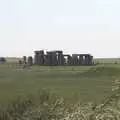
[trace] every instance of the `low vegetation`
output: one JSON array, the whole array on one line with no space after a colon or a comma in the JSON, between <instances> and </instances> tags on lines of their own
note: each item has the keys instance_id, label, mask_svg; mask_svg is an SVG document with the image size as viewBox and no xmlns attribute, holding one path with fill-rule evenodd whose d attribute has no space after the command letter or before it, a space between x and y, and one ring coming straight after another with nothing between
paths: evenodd
<instances>
[{"instance_id":1,"label":"low vegetation","mask_svg":"<svg viewBox=\"0 0 120 120\"><path fill-rule=\"evenodd\" d=\"M102 103L97 105L93 103L80 103L68 104L63 98L58 96L54 93L51 92L47 90L40 90L37 95L32 96L28 96L24 98L19 98L16 100L9 103L7 107L3 109L4 108L1 108L0 115L0 119L3 120L120 120L120 93L119 95L120 89L120 83L117 79L115 82L115 84L113 87L114 93L113 95L106 98Z\"/></svg>"},{"instance_id":2,"label":"low vegetation","mask_svg":"<svg viewBox=\"0 0 120 120\"><path fill-rule=\"evenodd\" d=\"M1 95L0 104L1 102L0 113L0 120L120 120L120 74L119 76L120 71L120 67L113 67L100 66L90 68L92 67L82 69L80 68L74 68L78 70L74 70L70 68L66 68L72 71L55 71L57 72L51 70L46 72L45 67L43 71L39 70L35 71L36 68L34 68L30 71L26 70L22 71L15 71L15 69L8 68L0 69L0 84L1 85L0 90L1 91L8 94ZM78 93L81 95L79 97L75 96L72 92ZM72 97L74 100L71 101ZM53 69L58 69L57 67Z\"/></svg>"}]
</instances>

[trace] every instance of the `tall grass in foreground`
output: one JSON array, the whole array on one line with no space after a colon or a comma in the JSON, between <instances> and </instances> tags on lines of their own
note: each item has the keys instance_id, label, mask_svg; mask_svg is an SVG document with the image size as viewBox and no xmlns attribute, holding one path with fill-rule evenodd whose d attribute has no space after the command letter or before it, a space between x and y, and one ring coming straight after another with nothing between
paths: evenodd
<instances>
[{"instance_id":1,"label":"tall grass in foreground","mask_svg":"<svg viewBox=\"0 0 120 120\"><path fill-rule=\"evenodd\" d=\"M116 80L112 90L113 90L113 95L105 99L101 104L97 105L96 105L93 103L83 103L79 102L75 104L68 104L63 98L56 95L55 93L49 92L49 90L40 90L37 95L23 97L11 102L5 107L1 107L0 110L0 120L120 120L120 93L119 95L120 89L120 84L119 80Z\"/></svg>"},{"instance_id":2,"label":"tall grass in foreground","mask_svg":"<svg viewBox=\"0 0 120 120\"><path fill-rule=\"evenodd\" d=\"M28 96L20 97L19 97L15 100L10 102L9 104L3 107L2 105L0 108L0 120L120 120L120 80L118 79L116 79L113 84L111 90L112 88L112 95L108 97L103 101L102 100L101 104L97 104L90 102L88 103L78 102L74 104L70 103L63 98L59 96L55 93L49 90L46 90L44 89L37 92L39 93ZM107 68L102 67L100 68L91 69L91 70L84 73L82 74L85 76L91 77L96 76L98 77L107 75L108 76L119 76L119 69L115 68L117 69ZM113 71L114 69L114 73Z\"/></svg>"}]
</instances>

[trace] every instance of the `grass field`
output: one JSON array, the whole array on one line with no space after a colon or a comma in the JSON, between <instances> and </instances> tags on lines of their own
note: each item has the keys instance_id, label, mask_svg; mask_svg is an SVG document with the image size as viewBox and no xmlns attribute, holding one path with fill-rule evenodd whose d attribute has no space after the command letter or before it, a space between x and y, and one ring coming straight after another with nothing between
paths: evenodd
<instances>
[{"instance_id":1,"label":"grass field","mask_svg":"<svg viewBox=\"0 0 120 120\"><path fill-rule=\"evenodd\" d=\"M94 62L97 63L107 64L111 64L115 63L120 64L120 58L94 58Z\"/></svg>"},{"instance_id":2,"label":"grass field","mask_svg":"<svg viewBox=\"0 0 120 120\"><path fill-rule=\"evenodd\" d=\"M71 101L77 101L79 100L99 102L105 98L106 96L111 94L111 88L113 80L120 76L120 66L118 65L113 65L86 67L41 67L35 66L30 69L31 70L24 69L24 70L13 68L15 67L9 67L6 65L0 65L0 101L1 103L5 103L16 98L17 97L22 95L22 96L35 93L40 89L44 88L49 89L56 92L60 95Z\"/></svg>"},{"instance_id":3,"label":"grass field","mask_svg":"<svg viewBox=\"0 0 120 120\"><path fill-rule=\"evenodd\" d=\"M94 66L82 66L76 67L72 66L70 67L66 66L62 67L52 67L38 66L34 66L28 69L29 68L22 69L13 64L14 65L6 64L1 64L0 67L0 120L35 120L39 119L44 120L84 120L104 120L108 119L115 120L120 120L120 109L119 102L120 98L117 91L112 91L113 82L119 89L120 87L120 83L115 81L116 79L120 79L120 64L102 64ZM55 92L55 96L51 94ZM81 105L80 100L82 103ZM93 102L91 103L88 102Z\"/></svg>"}]
</instances>

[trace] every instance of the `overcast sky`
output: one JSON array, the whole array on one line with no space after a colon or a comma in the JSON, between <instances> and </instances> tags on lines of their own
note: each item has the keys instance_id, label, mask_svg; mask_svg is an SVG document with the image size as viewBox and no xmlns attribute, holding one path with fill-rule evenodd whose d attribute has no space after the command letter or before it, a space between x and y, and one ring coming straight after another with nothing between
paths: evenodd
<instances>
[{"instance_id":1,"label":"overcast sky","mask_svg":"<svg viewBox=\"0 0 120 120\"><path fill-rule=\"evenodd\" d=\"M17 57L25 55L34 55L34 50L44 49L47 50L55 50L57 49L65 51L65 53L90 53L96 57L120 57L120 0L0 0L0 56L15 56Z\"/></svg>"}]
</instances>

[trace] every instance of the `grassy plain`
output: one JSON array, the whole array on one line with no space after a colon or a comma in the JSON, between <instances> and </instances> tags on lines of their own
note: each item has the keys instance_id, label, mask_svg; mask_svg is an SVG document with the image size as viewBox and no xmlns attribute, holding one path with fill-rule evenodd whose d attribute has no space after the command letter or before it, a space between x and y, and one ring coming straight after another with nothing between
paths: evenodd
<instances>
[{"instance_id":1,"label":"grassy plain","mask_svg":"<svg viewBox=\"0 0 120 120\"><path fill-rule=\"evenodd\" d=\"M119 83L120 77L120 64L115 64L108 62L104 62L95 66L81 66L77 67L73 66L69 67L66 66L56 67L34 66L29 69L27 68L23 69L15 64L10 64L16 61L16 59L9 59L8 64L0 65L0 120L35 120L39 119L44 120L74 120L72 119L81 120L104 120L108 119L115 120L120 120L120 81ZM112 86L114 85L117 90L112 91ZM42 90L46 88L48 90ZM118 80L115 82L116 78ZM57 94L52 94L54 92Z\"/></svg>"},{"instance_id":2,"label":"grassy plain","mask_svg":"<svg viewBox=\"0 0 120 120\"><path fill-rule=\"evenodd\" d=\"M120 58L94 58L94 62L96 63L109 64L117 63L120 64Z\"/></svg>"},{"instance_id":3,"label":"grassy plain","mask_svg":"<svg viewBox=\"0 0 120 120\"><path fill-rule=\"evenodd\" d=\"M29 69L16 69L16 67L5 65L0 65L0 102L2 103L6 103L10 101L11 100L13 100L19 96L25 96L29 94L36 94L36 92L43 88L49 89L56 92L57 93L70 101L75 102L79 100L84 101L90 101L99 102L109 95L111 94L111 90L112 82L117 78L115 77L120 77L120 65L116 65L112 64L114 65L109 65L103 66L103 65L88 67L87 66L83 67L79 66L80 67L46 67L40 66L42 67L35 66L28 70Z\"/></svg>"}]
</instances>

